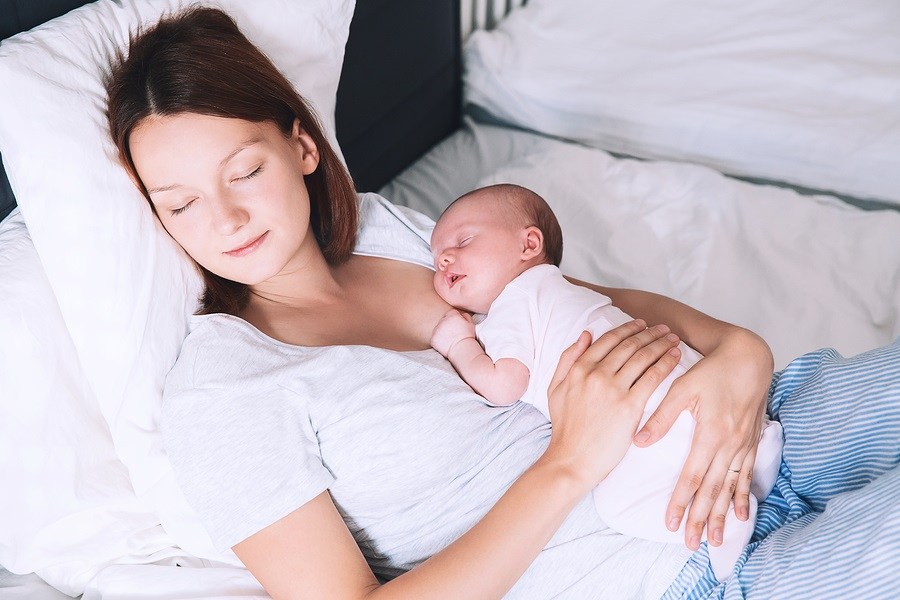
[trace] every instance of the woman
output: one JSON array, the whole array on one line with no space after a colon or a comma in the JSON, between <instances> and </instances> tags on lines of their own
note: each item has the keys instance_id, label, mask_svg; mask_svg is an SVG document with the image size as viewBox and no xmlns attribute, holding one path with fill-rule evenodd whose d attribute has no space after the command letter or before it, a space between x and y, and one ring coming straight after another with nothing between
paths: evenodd
<instances>
[{"instance_id":1,"label":"woman","mask_svg":"<svg viewBox=\"0 0 900 600\"><path fill-rule=\"evenodd\" d=\"M283 77L222 12L200 8L170 18L134 39L127 60L115 66L109 85L109 124L123 163L169 233L199 265L207 282L202 310L167 381L162 430L180 484L216 543L233 550L273 597L374 597L447 598L659 596L674 580L689 556L681 549L609 533L584 497L622 458L649 392L676 364L678 339L662 325L646 329L642 321L626 324L588 346L584 337L564 355L550 389L555 428L522 406L488 408L429 347L430 332L448 307L432 291L429 248L401 213L376 197L357 199L349 179L308 108ZM698 417L697 439L665 519L673 530L688 511L687 542L693 549L708 518L713 542L719 538L729 498L746 510L749 477L773 361L767 347L755 335L709 318L671 300L639 292L603 289L617 304L651 322L668 321L707 357L678 382L652 422L634 437L637 444L653 443L685 407Z\"/></svg>"}]
</instances>

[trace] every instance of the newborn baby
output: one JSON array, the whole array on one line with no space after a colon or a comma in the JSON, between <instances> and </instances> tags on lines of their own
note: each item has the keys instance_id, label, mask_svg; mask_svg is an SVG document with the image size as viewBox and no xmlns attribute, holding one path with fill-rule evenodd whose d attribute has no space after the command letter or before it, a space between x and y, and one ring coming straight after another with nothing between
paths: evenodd
<instances>
[{"instance_id":1,"label":"newborn baby","mask_svg":"<svg viewBox=\"0 0 900 600\"><path fill-rule=\"evenodd\" d=\"M492 404L507 405L519 400L532 404L550 420L547 390L562 352L586 330L596 339L605 332L632 319L605 296L565 280L558 267L562 253L562 233L555 216L543 198L524 187L502 184L474 190L458 199L445 210L433 230L431 245L435 263L434 287L439 295L454 308L443 317L433 332L431 345L451 362L463 379ZM619 464L592 493L599 516L614 530L627 535L657 541L680 543L684 535L684 520L679 531L669 531L664 524L665 511L691 446L695 422L690 413L685 410L663 438L645 449L632 445ZM743 522L735 516L733 502L727 514L722 545L709 547L711 565L718 580L726 580L753 532L758 500L769 494L780 466L783 436L779 422L766 422L753 471L749 519ZM674 380L703 357L697 351L680 342L681 359L672 373L659 385L646 404L641 426L659 405Z\"/></svg>"}]
</instances>

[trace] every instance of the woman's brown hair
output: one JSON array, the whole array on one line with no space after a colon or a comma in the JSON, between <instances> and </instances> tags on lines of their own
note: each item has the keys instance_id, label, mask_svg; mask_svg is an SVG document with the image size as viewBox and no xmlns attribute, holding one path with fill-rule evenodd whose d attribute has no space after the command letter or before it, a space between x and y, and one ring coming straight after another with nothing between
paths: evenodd
<instances>
[{"instance_id":1,"label":"woman's brown hair","mask_svg":"<svg viewBox=\"0 0 900 600\"><path fill-rule=\"evenodd\" d=\"M147 116L191 113L259 122L274 121L285 135L290 135L295 118L316 144L320 158L318 168L305 178L310 198L310 223L325 258L331 264L339 264L348 258L355 244L358 220L357 197L349 173L330 145L312 109L265 55L242 34L232 18L219 9L196 7L166 17L131 39L127 57L120 57L112 67L107 82L109 128L122 163L149 202L147 191L137 174L129 149L129 137L134 128ZM198 314L221 312L237 314L246 307L250 297L249 286L219 277L200 266L206 284Z\"/></svg>"}]
</instances>

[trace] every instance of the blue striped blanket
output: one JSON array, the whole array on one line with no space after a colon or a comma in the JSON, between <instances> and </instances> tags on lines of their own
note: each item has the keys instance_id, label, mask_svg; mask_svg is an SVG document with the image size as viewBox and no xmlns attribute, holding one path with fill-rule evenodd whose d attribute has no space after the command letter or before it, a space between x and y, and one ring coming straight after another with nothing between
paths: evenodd
<instances>
[{"instance_id":1,"label":"blue striped blanket","mask_svg":"<svg viewBox=\"0 0 900 600\"><path fill-rule=\"evenodd\" d=\"M722 598L729 600L760 598L888 598L900 591L900 387L900 337L891 344L847 359L832 349L819 350L796 359L774 376L768 399L769 414L783 424L785 435L784 457L774 491L760 504L754 536L736 565L734 575L724 583L716 581L708 565L708 555L705 543L692 557L666 595L666 599Z\"/></svg>"}]
</instances>

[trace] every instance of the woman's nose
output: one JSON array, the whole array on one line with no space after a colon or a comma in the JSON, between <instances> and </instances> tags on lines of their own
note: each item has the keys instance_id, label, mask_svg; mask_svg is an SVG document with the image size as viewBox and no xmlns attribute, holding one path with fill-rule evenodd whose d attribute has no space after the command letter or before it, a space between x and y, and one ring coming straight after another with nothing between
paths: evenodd
<instances>
[{"instance_id":1,"label":"woman's nose","mask_svg":"<svg viewBox=\"0 0 900 600\"><path fill-rule=\"evenodd\" d=\"M234 233L250 220L247 212L239 205L226 199L219 199L212 202L213 206L213 220L216 231L222 235L230 235Z\"/></svg>"}]
</instances>

